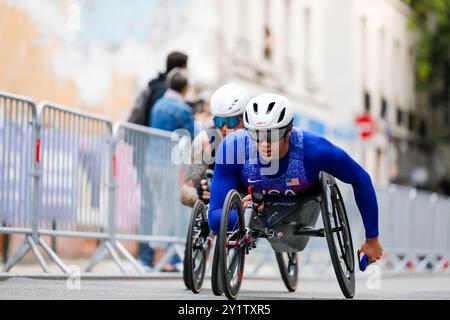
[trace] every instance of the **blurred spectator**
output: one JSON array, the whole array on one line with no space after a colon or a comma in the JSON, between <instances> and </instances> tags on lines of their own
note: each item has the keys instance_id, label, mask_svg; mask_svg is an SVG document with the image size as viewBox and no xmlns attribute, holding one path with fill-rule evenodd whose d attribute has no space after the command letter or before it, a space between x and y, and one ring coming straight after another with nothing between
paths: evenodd
<instances>
[{"instance_id":1,"label":"blurred spectator","mask_svg":"<svg viewBox=\"0 0 450 320\"><path fill-rule=\"evenodd\" d=\"M202 131L204 128L208 128L212 126L213 126L213 119L210 111L211 93L209 92L203 92L201 96L202 105L201 106L200 110L198 110L195 114L195 119L196 123L198 123Z\"/></svg>"},{"instance_id":2,"label":"blurred spectator","mask_svg":"<svg viewBox=\"0 0 450 320\"><path fill-rule=\"evenodd\" d=\"M166 63L166 72L157 74L159 75L150 81L147 87L138 97L128 120L130 122L147 126L150 122L150 118L151 110L155 103L161 98L162 98L166 91L166 79L169 72L176 68L180 68L187 69L188 57L186 54L179 52L173 52L168 55Z\"/></svg>"},{"instance_id":3,"label":"blurred spectator","mask_svg":"<svg viewBox=\"0 0 450 320\"><path fill-rule=\"evenodd\" d=\"M448 177L441 179L439 186L440 188L440 192L448 196L450 196L450 178Z\"/></svg>"},{"instance_id":4,"label":"blurred spectator","mask_svg":"<svg viewBox=\"0 0 450 320\"><path fill-rule=\"evenodd\" d=\"M176 51L169 54L166 61L166 71L158 74L156 78L152 79L138 97L128 120L129 122L141 125L148 126L150 121L150 117L151 109L158 100L163 97L166 91L166 79L169 72L176 68L181 68L186 69L188 62L188 55ZM141 262L144 267L150 268L153 263L153 251L148 242L141 242L139 245L139 257ZM152 223L151 218L147 213L141 216L141 227L143 234L148 234L152 228ZM138 179L142 189L142 194L146 195L150 194L149 186L149 182L146 175L139 175ZM151 212L153 206L151 198L143 202L142 212L146 213ZM144 152L136 152L134 159L135 163L145 163L145 158L141 159L139 155L144 155Z\"/></svg>"},{"instance_id":5,"label":"blurred spectator","mask_svg":"<svg viewBox=\"0 0 450 320\"><path fill-rule=\"evenodd\" d=\"M264 55L265 59L270 61L272 58L272 34L270 29L269 26L265 26L264 33Z\"/></svg>"},{"instance_id":6,"label":"blurred spectator","mask_svg":"<svg viewBox=\"0 0 450 320\"><path fill-rule=\"evenodd\" d=\"M184 101L189 88L186 71L180 68L175 68L168 74L166 83L168 88L163 97L157 101L151 112L150 123L151 127L168 131L173 131L179 129L185 129L192 138L194 135L194 121L192 108ZM166 201L160 201L164 198L164 194L159 194L162 190L158 184L153 187L154 202L158 204L154 213L154 227L155 234L170 235L171 230L167 229L171 226L167 221L167 214L171 209L171 204ZM156 264L163 258L166 246L161 243L156 243L151 245L154 249L154 264ZM173 265L167 264L162 271L174 271ZM177 263L173 259L172 264Z\"/></svg>"},{"instance_id":7,"label":"blurred spectator","mask_svg":"<svg viewBox=\"0 0 450 320\"><path fill-rule=\"evenodd\" d=\"M194 121L192 108L184 101L189 88L186 71L180 68L175 68L168 74L166 83L168 88L162 99L157 101L151 112L150 123L150 127L152 127L168 131L173 131L179 129L186 129L189 133L192 139L194 136Z\"/></svg>"}]
</instances>

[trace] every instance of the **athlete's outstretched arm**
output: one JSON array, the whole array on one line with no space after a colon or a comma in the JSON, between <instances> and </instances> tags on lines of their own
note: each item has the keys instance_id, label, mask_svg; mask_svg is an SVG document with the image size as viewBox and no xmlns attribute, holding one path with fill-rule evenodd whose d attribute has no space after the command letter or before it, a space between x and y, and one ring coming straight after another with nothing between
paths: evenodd
<instances>
[{"instance_id":1,"label":"athlete's outstretched arm","mask_svg":"<svg viewBox=\"0 0 450 320\"><path fill-rule=\"evenodd\" d=\"M234 144L228 137L221 142L218 149L211 188L211 196L208 217L208 222L211 229L215 232L219 232L223 204L228 192L233 189L237 189L239 185L241 166L236 163L236 148L231 148ZM231 214L229 222L229 229L232 229L236 221L236 214L235 212ZM227 158L227 145L228 147L228 152L232 152L231 159Z\"/></svg>"},{"instance_id":2,"label":"athlete's outstretched arm","mask_svg":"<svg viewBox=\"0 0 450 320\"><path fill-rule=\"evenodd\" d=\"M318 138L313 145L314 152L312 152L313 159L312 160L320 171L324 171L332 175L338 179L344 182L352 185L356 202L362 217L363 223L365 228L366 238L374 238L379 235L378 220L378 208L376 194L369 174L353 159L343 150L327 140L323 138Z\"/></svg>"}]
</instances>

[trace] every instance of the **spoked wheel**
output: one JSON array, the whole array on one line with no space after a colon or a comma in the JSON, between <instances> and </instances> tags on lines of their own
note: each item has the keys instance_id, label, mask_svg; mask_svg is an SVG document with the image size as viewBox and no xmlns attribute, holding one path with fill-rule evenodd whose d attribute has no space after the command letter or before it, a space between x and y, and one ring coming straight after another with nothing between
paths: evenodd
<instances>
[{"instance_id":1,"label":"spoked wheel","mask_svg":"<svg viewBox=\"0 0 450 320\"><path fill-rule=\"evenodd\" d=\"M298 264L297 253L293 252L276 252L276 257L277 261L283 281L287 289L291 292L295 292L297 288L298 278Z\"/></svg>"},{"instance_id":2,"label":"spoked wheel","mask_svg":"<svg viewBox=\"0 0 450 320\"><path fill-rule=\"evenodd\" d=\"M219 240L219 255L220 275L222 279L223 288L224 292L229 299L233 300L237 298L242 282L246 252L247 241L246 230L244 219L244 212L241 197L237 191L233 190L228 193L225 200L221 220L221 226ZM231 230L227 229L232 215L237 215L235 224L231 226Z\"/></svg>"},{"instance_id":3,"label":"spoked wheel","mask_svg":"<svg viewBox=\"0 0 450 320\"><path fill-rule=\"evenodd\" d=\"M355 266L353 246L349 222L343 200L341 194L334 178L326 174L322 174L323 198L321 204L322 215L325 232L329 250L333 266L338 282L343 293L346 298L353 298L355 293L355 279L354 272Z\"/></svg>"},{"instance_id":4,"label":"spoked wheel","mask_svg":"<svg viewBox=\"0 0 450 320\"><path fill-rule=\"evenodd\" d=\"M191 290L190 286L187 273L187 258L186 260L187 255L187 251L188 245L187 247L187 242L186 243L184 255L183 264L183 281L187 289ZM188 241L190 240L186 240Z\"/></svg>"},{"instance_id":5,"label":"spoked wheel","mask_svg":"<svg viewBox=\"0 0 450 320\"><path fill-rule=\"evenodd\" d=\"M206 206L203 201L199 200L194 205L188 232L186 247L185 264L187 272L186 271L187 280L189 287L194 293L199 293L201 290L203 282L205 276L206 266L209 250L209 230L206 226L207 221L206 216Z\"/></svg>"},{"instance_id":6,"label":"spoked wheel","mask_svg":"<svg viewBox=\"0 0 450 320\"><path fill-rule=\"evenodd\" d=\"M211 288L215 296L221 296L223 293L223 289L222 280L220 276L219 263L219 243L220 233L216 238L216 244L214 249L213 262L211 274Z\"/></svg>"}]
</instances>

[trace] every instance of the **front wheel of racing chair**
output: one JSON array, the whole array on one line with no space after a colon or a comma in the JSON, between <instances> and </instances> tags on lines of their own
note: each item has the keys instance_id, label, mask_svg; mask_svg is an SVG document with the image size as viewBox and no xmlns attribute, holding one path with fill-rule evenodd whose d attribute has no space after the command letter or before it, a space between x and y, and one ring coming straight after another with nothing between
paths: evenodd
<instances>
[{"instance_id":1,"label":"front wheel of racing chair","mask_svg":"<svg viewBox=\"0 0 450 320\"><path fill-rule=\"evenodd\" d=\"M281 275L284 283L289 292L294 292L297 290L298 278L298 257L296 252L276 252L276 258Z\"/></svg>"},{"instance_id":2,"label":"front wheel of racing chair","mask_svg":"<svg viewBox=\"0 0 450 320\"><path fill-rule=\"evenodd\" d=\"M206 270L206 266L211 244L210 232L207 226L207 207L203 201L198 200L193 207L192 214L187 236L186 245L184 264L185 268L184 274L183 274L186 286L195 293L199 293L202 287Z\"/></svg>"},{"instance_id":3,"label":"front wheel of racing chair","mask_svg":"<svg viewBox=\"0 0 450 320\"><path fill-rule=\"evenodd\" d=\"M222 281L220 276L219 255L219 242L220 234L218 234L216 238L216 242L214 250L213 259L213 261L211 273L211 287L212 291L215 296L219 296L223 295L223 288Z\"/></svg>"},{"instance_id":4,"label":"front wheel of racing chair","mask_svg":"<svg viewBox=\"0 0 450 320\"><path fill-rule=\"evenodd\" d=\"M334 270L340 287L342 292L346 298L353 298L355 293L355 263L352 239L351 234L350 227L347 214L341 194L336 182L335 178L325 173L321 173L320 179L322 184L321 208L324 228L330 254Z\"/></svg>"},{"instance_id":5,"label":"front wheel of racing chair","mask_svg":"<svg viewBox=\"0 0 450 320\"><path fill-rule=\"evenodd\" d=\"M242 283L246 252L249 238L246 234L246 229L242 199L239 193L235 190L231 190L228 194L224 202L224 206L222 211L220 233L218 239L219 263L220 277L222 281L223 290L228 299L235 300L237 297ZM230 217L235 211L237 215L236 222L232 229L228 231Z\"/></svg>"}]
</instances>

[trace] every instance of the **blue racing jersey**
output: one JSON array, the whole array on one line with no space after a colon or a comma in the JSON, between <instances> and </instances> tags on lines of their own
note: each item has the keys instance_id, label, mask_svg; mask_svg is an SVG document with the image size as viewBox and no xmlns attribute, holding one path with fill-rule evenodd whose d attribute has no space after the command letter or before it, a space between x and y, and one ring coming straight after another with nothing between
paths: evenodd
<instances>
[{"instance_id":1,"label":"blue racing jersey","mask_svg":"<svg viewBox=\"0 0 450 320\"><path fill-rule=\"evenodd\" d=\"M278 167L274 167L273 163L264 163L259 154L255 141L250 137L245 129L239 130L227 136L220 144L217 153L214 174L211 189L211 198L209 210L209 225L213 231L218 232L220 228L220 222L223 204L227 194L231 190L251 187L267 195L285 197L297 196L317 181L321 170L344 182L352 185L355 199L363 220L367 238L377 237L379 233L378 226L378 208L376 194L369 174L343 150L324 138L298 128L294 128L291 135L288 153L278 161ZM235 225L236 214L230 216L230 226Z\"/></svg>"}]
</instances>

